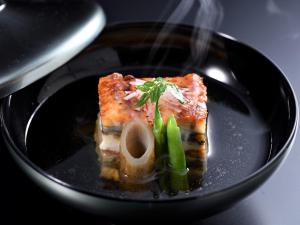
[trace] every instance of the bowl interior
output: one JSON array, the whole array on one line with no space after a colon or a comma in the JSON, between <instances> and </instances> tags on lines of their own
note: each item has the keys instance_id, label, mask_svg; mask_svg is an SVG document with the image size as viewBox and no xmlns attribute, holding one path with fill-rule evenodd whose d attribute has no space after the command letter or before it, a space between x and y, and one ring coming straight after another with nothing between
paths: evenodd
<instances>
[{"instance_id":1,"label":"bowl interior","mask_svg":"<svg viewBox=\"0 0 300 225\"><path fill-rule=\"evenodd\" d=\"M101 196L108 196L120 199L173 199L205 195L236 185L269 163L283 149L294 129L296 121L296 108L294 95L287 81L280 71L266 58L251 48L217 34L204 30L197 30L201 34L206 32L210 37L208 45L203 47L204 35L195 35L191 27L169 25L169 27L147 25L141 26L133 25L128 27L119 25L107 28L99 38L87 49L74 59L45 78L8 97L3 104L2 113L3 121L15 150L33 167L49 178L75 189ZM99 178L100 167L95 150L93 135L98 109L97 85L99 77L114 72L139 76L180 76L192 71L204 77L204 82L208 89L208 143L209 147L208 168L201 186L192 192L170 197L166 194L156 195L155 191L128 192L118 190L114 185ZM118 38L121 32L122 38Z\"/></svg>"}]
</instances>

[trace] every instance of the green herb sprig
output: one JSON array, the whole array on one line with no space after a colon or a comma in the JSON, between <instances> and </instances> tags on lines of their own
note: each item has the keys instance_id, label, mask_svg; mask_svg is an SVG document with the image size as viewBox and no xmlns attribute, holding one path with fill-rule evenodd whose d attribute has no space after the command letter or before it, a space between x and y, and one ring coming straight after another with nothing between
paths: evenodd
<instances>
[{"instance_id":1,"label":"green herb sprig","mask_svg":"<svg viewBox=\"0 0 300 225\"><path fill-rule=\"evenodd\" d=\"M144 93L142 95L136 104L136 107L140 107L142 106L149 100L153 103L158 103L158 101L161 95L168 89L169 89L174 97L182 104L185 102L184 97L179 89L176 85L165 80L161 77L159 77L152 79L154 80L147 81L142 85L138 85L136 88Z\"/></svg>"}]
</instances>

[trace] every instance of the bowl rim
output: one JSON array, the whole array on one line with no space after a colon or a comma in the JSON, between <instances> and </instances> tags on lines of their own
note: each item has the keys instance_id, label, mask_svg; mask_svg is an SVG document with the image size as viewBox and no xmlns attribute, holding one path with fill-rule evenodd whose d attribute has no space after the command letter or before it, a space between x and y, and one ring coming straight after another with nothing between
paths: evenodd
<instances>
[{"instance_id":1,"label":"bowl rim","mask_svg":"<svg viewBox=\"0 0 300 225\"><path fill-rule=\"evenodd\" d=\"M230 185L222 189L200 195L186 195L174 198L154 199L141 199L126 197L119 198L99 193L94 193L64 182L54 177L35 164L15 145L5 121L5 108L8 107L12 94L4 98L0 107L0 116L2 135L6 141L6 145L10 151L14 151L14 155L18 156L20 160L24 161L28 167L46 178L51 182L54 182L65 187L66 188L90 196L110 200L126 202L136 202L140 203L144 202L149 203L158 203L182 201L196 199L200 198L204 199L208 199L221 194L227 193L233 190L236 190L243 186L254 182L258 176L262 174L275 164L281 161L286 153L288 153L294 143L298 128L299 111L296 94L291 84L286 76L280 68L271 60L262 53L249 45L246 44L229 35L223 33L197 27L195 28L198 29L205 30L212 33L215 37L220 37L234 43L244 47L261 56L269 63L273 65L280 75L282 80L286 83L291 93L292 104L294 105L294 114L291 131L287 139L282 147L275 156L269 160L261 167L235 184ZM184 24L176 24L160 22L127 22L123 23L111 23L103 30L103 34L107 31L123 28L141 28L159 26L157 27L170 26L176 26L177 29L188 30L195 29L193 26Z\"/></svg>"}]
</instances>

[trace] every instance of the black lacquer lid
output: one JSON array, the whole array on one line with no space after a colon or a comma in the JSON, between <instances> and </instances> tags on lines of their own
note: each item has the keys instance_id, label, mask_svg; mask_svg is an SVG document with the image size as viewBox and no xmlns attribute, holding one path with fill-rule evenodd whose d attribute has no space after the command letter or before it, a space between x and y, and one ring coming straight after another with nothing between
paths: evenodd
<instances>
[{"instance_id":1,"label":"black lacquer lid","mask_svg":"<svg viewBox=\"0 0 300 225\"><path fill-rule=\"evenodd\" d=\"M46 75L64 64L81 51L96 38L104 26L105 22L105 17L101 7L91 1L6 1L6 3L0 0L0 98L12 93L28 85Z\"/></svg>"}]
</instances>

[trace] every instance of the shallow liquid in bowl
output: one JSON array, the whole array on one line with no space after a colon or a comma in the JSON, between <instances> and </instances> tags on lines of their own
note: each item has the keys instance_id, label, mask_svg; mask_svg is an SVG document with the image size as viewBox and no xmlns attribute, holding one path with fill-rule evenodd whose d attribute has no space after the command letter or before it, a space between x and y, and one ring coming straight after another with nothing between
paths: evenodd
<instances>
[{"instance_id":1,"label":"shallow liquid in bowl","mask_svg":"<svg viewBox=\"0 0 300 225\"><path fill-rule=\"evenodd\" d=\"M251 100L251 96L240 93L225 85L208 77L204 77L204 82L208 89L208 101L207 105L209 113L207 134L209 147L207 171L200 186L193 191L180 193L175 197L163 192L160 194L154 182L146 189L136 192L120 190L116 184L99 177L100 166L96 152L93 137L98 110L98 99L97 88L99 76L91 76L67 85L50 97L38 107L28 127L26 142L28 157L49 175L75 188L97 194L120 198L140 199L167 198L176 198L182 195L190 195L194 193L200 195L220 190L238 182L258 169L265 164L269 157L271 146L269 129Z\"/></svg>"}]
</instances>

